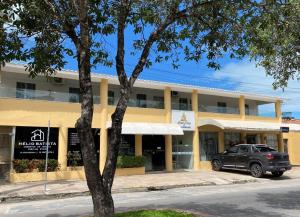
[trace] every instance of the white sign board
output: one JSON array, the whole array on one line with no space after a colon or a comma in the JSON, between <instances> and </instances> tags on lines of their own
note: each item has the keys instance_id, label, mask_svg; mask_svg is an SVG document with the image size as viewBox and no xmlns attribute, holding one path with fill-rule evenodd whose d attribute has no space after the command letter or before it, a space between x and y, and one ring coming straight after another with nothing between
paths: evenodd
<instances>
[{"instance_id":1,"label":"white sign board","mask_svg":"<svg viewBox=\"0 0 300 217\"><path fill-rule=\"evenodd\" d=\"M172 123L180 125L181 128L185 131L194 131L195 129L195 119L194 112L192 111L186 111L172 110Z\"/></svg>"}]
</instances>

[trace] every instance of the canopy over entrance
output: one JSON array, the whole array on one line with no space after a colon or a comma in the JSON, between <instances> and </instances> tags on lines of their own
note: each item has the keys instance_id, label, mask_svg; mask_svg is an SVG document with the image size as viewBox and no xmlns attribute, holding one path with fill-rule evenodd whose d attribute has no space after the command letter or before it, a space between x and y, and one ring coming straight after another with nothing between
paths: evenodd
<instances>
[{"instance_id":1,"label":"canopy over entrance","mask_svg":"<svg viewBox=\"0 0 300 217\"><path fill-rule=\"evenodd\" d=\"M134 122L123 122L122 127L122 134L129 134L148 135L182 135L184 134L182 128L177 124L158 123L154 123ZM107 124L106 128L111 128L111 122L107 122Z\"/></svg>"},{"instance_id":2,"label":"canopy over entrance","mask_svg":"<svg viewBox=\"0 0 300 217\"><path fill-rule=\"evenodd\" d=\"M270 122L258 121L247 121L231 120L211 119L200 119L198 123L198 127L204 126L207 125L211 125L216 126L222 129L231 129L247 131L273 131L271 132L277 131L279 132L281 127L289 127L291 132L292 131L300 131L300 125L292 124L274 123Z\"/></svg>"}]
</instances>

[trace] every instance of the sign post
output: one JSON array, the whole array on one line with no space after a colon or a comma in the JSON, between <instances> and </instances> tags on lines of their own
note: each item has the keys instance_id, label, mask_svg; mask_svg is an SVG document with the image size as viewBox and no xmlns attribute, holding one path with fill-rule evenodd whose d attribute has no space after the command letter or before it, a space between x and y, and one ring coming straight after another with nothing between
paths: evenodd
<instances>
[{"instance_id":1,"label":"sign post","mask_svg":"<svg viewBox=\"0 0 300 217\"><path fill-rule=\"evenodd\" d=\"M50 121L49 119L48 124L47 136L46 145L46 152L45 167L45 179L44 192L46 193L48 189L47 188L47 177L48 161L48 157L49 147L49 143L50 127Z\"/></svg>"}]
</instances>

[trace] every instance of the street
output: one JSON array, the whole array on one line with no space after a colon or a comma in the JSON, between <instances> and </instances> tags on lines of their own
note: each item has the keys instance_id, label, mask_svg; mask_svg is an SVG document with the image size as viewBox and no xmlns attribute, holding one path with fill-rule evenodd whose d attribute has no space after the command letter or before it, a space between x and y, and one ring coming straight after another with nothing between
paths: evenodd
<instances>
[{"instance_id":1,"label":"street","mask_svg":"<svg viewBox=\"0 0 300 217\"><path fill-rule=\"evenodd\" d=\"M118 212L131 209L138 209L147 208L151 209L162 208L172 208L192 211L200 216L211 217L215 216L230 217L243 217L247 216L256 217L278 217L283 216L292 217L296 217L300 216L300 182L296 179L280 179L276 180L270 180L260 183L252 183L232 185L206 186L197 187L179 188L161 191L114 194L115 204ZM73 198L14 203L0 204L0 217L64 217L87 216L92 213L91 197L75 197Z\"/></svg>"}]
</instances>

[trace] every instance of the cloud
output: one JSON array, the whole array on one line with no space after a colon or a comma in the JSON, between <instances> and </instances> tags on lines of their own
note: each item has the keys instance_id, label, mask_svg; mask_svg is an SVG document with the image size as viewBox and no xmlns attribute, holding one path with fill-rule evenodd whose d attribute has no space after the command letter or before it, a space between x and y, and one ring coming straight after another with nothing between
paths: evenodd
<instances>
[{"instance_id":1,"label":"cloud","mask_svg":"<svg viewBox=\"0 0 300 217\"><path fill-rule=\"evenodd\" d=\"M233 83L235 87L235 90L246 92L257 93L259 94L275 96L285 98L282 111L294 112L292 113L300 112L300 81L294 80L289 81L288 87L284 91L280 89L274 90L272 85L273 81L273 78L269 76L266 76L265 70L261 67L256 67L255 62L243 61L242 62L232 63L232 62L225 65L220 71L216 71L213 75L215 79L220 79L225 81L229 83Z\"/></svg>"}]
</instances>

